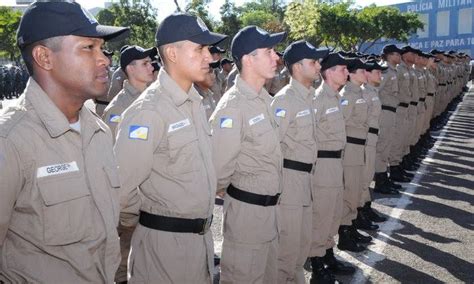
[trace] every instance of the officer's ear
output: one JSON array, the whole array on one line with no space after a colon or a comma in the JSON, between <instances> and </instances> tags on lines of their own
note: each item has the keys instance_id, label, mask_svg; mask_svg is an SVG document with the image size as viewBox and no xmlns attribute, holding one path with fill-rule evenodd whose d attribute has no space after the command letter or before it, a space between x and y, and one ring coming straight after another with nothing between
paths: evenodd
<instances>
[{"instance_id":1,"label":"officer's ear","mask_svg":"<svg viewBox=\"0 0 474 284\"><path fill-rule=\"evenodd\" d=\"M53 67L53 66L51 58L53 51L49 48L43 45L36 45L32 50L32 56L33 60L38 67L45 70L50 71Z\"/></svg>"},{"instance_id":2,"label":"officer's ear","mask_svg":"<svg viewBox=\"0 0 474 284\"><path fill-rule=\"evenodd\" d=\"M176 43L167 44L161 47L160 48L160 55L163 59L169 63L175 63L178 59L178 50L181 46L184 43L180 42L174 42Z\"/></svg>"}]
</instances>

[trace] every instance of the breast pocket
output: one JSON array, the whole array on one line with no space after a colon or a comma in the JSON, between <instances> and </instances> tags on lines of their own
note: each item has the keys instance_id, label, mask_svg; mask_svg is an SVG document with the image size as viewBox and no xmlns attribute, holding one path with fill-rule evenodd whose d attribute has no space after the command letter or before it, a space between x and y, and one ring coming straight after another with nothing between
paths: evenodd
<instances>
[{"instance_id":1,"label":"breast pocket","mask_svg":"<svg viewBox=\"0 0 474 284\"><path fill-rule=\"evenodd\" d=\"M251 126L250 125L251 133L251 140L254 146L256 151L266 153L273 151L275 147L278 142L278 139L274 130L269 120L265 118L265 120L259 122Z\"/></svg>"},{"instance_id":2,"label":"breast pocket","mask_svg":"<svg viewBox=\"0 0 474 284\"><path fill-rule=\"evenodd\" d=\"M338 111L326 115L326 120L324 124L324 128L327 134L337 134L342 132L345 131L345 126L344 119L342 115L342 112Z\"/></svg>"},{"instance_id":3,"label":"breast pocket","mask_svg":"<svg viewBox=\"0 0 474 284\"><path fill-rule=\"evenodd\" d=\"M82 172L66 176L43 179L39 179L37 182L38 187L44 202L43 207L43 214L44 242L48 245L63 245L78 242L85 238L91 230L92 202L89 189L87 187Z\"/></svg>"},{"instance_id":4,"label":"breast pocket","mask_svg":"<svg viewBox=\"0 0 474 284\"><path fill-rule=\"evenodd\" d=\"M297 130L296 135L296 139L299 141L303 141L312 140L313 138L313 128L312 117L311 115L307 115L305 116L296 118L296 126Z\"/></svg>"},{"instance_id":5,"label":"breast pocket","mask_svg":"<svg viewBox=\"0 0 474 284\"><path fill-rule=\"evenodd\" d=\"M194 128L188 127L185 129L179 130L173 133L168 136L170 164L169 162L169 168L168 168L171 174L180 174L192 172L197 170L197 163L196 159L198 159L200 151L198 145L198 139L196 134Z\"/></svg>"}]
</instances>

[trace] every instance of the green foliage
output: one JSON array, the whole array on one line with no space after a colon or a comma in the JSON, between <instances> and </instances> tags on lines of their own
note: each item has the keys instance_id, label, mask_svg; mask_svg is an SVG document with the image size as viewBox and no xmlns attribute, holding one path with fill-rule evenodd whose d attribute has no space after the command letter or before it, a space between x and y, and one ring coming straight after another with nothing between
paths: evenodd
<instances>
[{"instance_id":1,"label":"green foliage","mask_svg":"<svg viewBox=\"0 0 474 284\"><path fill-rule=\"evenodd\" d=\"M111 42L107 44L109 49L116 50L120 49L120 47L126 44L133 45L138 45L147 48L155 45L155 35L158 23L157 22L157 10L153 8L149 0L120 0L120 3L115 3L107 9L104 9L99 12L97 16L99 23L107 25L122 26L128 26L131 30L129 37L117 42Z\"/></svg>"},{"instance_id":2,"label":"green foliage","mask_svg":"<svg viewBox=\"0 0 474 284\"><path fill-rule=\"evenodd\" d=\"M217 32L228 35L231 37L237 33L240 28L241 28L242 24L239 18L239 12L236 7L234 3L229 0L225 0L224 4L220 8L221 22L216 28Z\"/></svg>"},{"instance_id":3,"label":"green foliage","mask_svg":"<svg viewBox=\"0 0 474 284\"><path fill-rule=\"evenodd\" d=\"M210 2L210 0L191 0L186 7L185 11L191 14L193 14L197 16L203 20L206 25L210 30L214 30L214 23L208 12L208 5Z\"/></svg>"},{"instance_id":4,"label":"green foliage","mask_svg":"<svg viewBox=\"0 0 474 284\"><path fill-rule=\"evenodd\" d=\"M418 19L416 14L410 13L401 13L397 8L391 7L378 7L373 5L360 9L354 9L351 2L342 2L334 5L324 4L317 4L315 0L305 0L301 2L294 2L287 6L285 14L285 23L289 28L290 32L290 36L293 40L302 39L306 39L317 45L324 45L339 49L350 50L358 50L362 44L371 42L364 50L370 47L376 41L384 37L401 41L406 41L418 28L422 28L423 24Z\"/></svg>"},{"instance_id":5,"label":"green foliage","mask_svg":"<svg viewBox=\"0 0 474 284\"><path fill-rule=\"evenodd\" d=\"M16 30L18 29L19 23L21 19L21 12L15 11L9 7L0 7L0 53L6 55L10 60L14 61L18 61L20 56L19 50L16 44Z\"/></svg>"}]
</instances>

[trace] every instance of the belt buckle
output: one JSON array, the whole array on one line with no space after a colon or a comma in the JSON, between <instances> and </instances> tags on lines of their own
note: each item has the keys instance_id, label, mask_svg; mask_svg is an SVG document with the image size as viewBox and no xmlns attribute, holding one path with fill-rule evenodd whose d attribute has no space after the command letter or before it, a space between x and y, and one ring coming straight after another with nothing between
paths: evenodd
<instances>
[{"instance_id":1,"label":"belt buckle","mask_svg":"<svg viewBox=\"0 0 474 284\"><path fill-rule=\"evenodd\" d=\"M202 230L197 234L202 235L203 235L208 232L212 224L213 216L214 215L210 215L212 216L206 219L204 219L204 224L203 222Z\"/></svg>"}]
</instances>

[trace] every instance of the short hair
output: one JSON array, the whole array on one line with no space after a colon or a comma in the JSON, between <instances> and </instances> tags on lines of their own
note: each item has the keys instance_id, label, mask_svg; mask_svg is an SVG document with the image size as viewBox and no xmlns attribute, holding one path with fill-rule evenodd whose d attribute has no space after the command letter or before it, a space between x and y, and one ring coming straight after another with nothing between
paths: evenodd
<instances>
[{"instance_id":1,"label":"short hair","mask_svg":"<svg viewBox=\"0 0 474 284\"><path fill-rule=\"evenodd\" d=\"M62 42L64 38L64 36L55 36L57 37L53 37L41 40L30 44L25 47L21 50L21 54L24 62L27 68L28 72L31 77L34 73L33 68L34 64L34 59L32 53L34 48L39 45L45 46L54 52L60 51L62 46Z\"/></svg>"},{"instance_id":2,"label":"short hair","mask_svg":"<svg viewBox=\"0 0 474 284\"><path fill-rule=\"evenodd\" d=\"M180 47L182 44L182 42L178 42L180 41L176 42L175 42L167 44L162 45L158 47L158 54L160 59L164 66L165 64L166 66L167 59L165 53L165 48L169 46L173 45L177 47Z\"/></svg>"},{"instance_id":3,"label":"short hair","mask_svg":"<svg viewBox=\"0 0 474 284\"><path fill-rule=\"evenodd\" d=\"M321 75L324 80L326 80L327 76L327 73L325 73L329 70L330 70L334 71L336 68L336 66L333 66L329 68L324 70L324 71L321 72Z\"/></svg>"}]
</instances>

